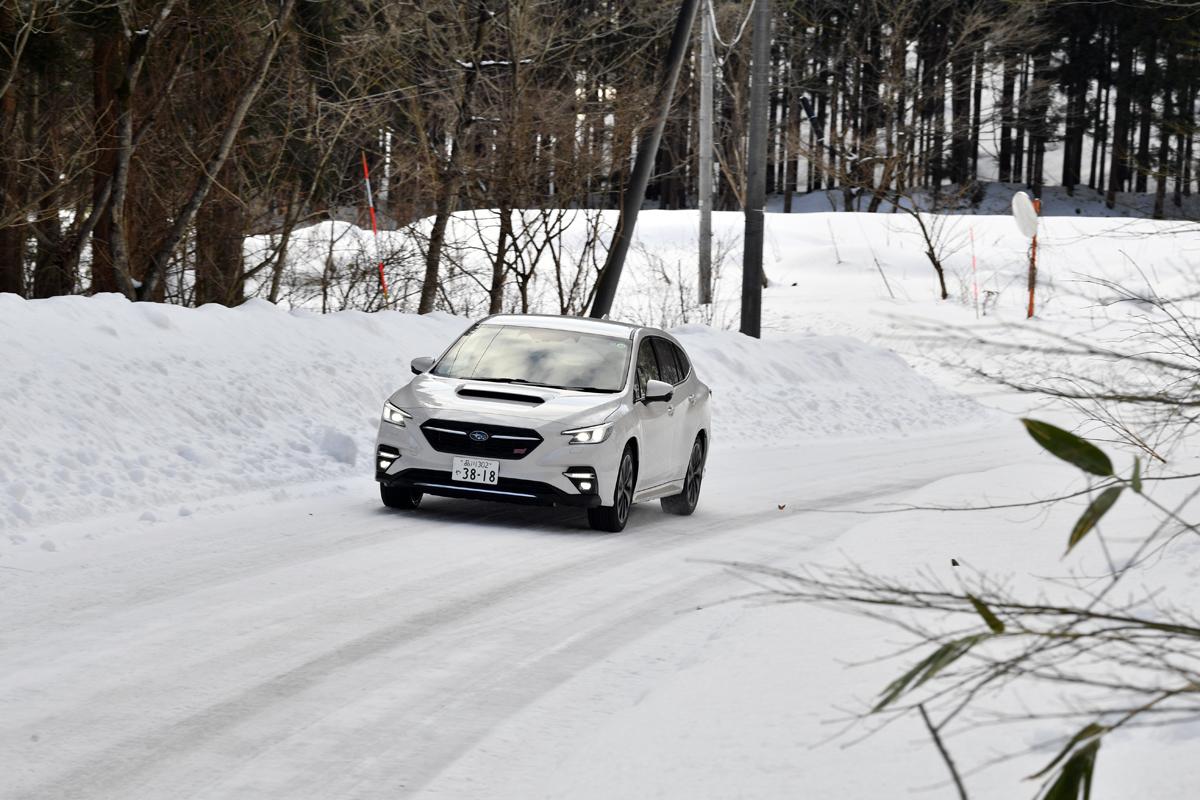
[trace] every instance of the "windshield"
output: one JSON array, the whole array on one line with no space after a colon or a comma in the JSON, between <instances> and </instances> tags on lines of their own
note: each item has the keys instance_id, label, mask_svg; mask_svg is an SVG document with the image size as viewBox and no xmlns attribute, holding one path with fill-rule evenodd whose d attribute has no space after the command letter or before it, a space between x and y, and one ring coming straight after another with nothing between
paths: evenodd
<instances>
[{"instance_id":1,"label":"windshield","mask_svg":"<svg viewBox=\"0 0 1200 800\"><path fill-rule=\"evenodd\" d=\"M578 332L521 326L481 325L464 334L451 348L432 371L435 375L453 378L514 382L548 387L600 392L619 392L624 386L630 348L630 340Z\"/></svg>"}]
</instances>

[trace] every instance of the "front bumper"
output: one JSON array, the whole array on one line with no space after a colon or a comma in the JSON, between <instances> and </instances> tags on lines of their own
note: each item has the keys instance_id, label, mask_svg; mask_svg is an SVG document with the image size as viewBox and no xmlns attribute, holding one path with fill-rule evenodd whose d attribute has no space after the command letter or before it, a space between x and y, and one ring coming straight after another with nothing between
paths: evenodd
<instances>
[{"instance_id":1,"label":"front bumper","mask_svg":"<svg viewBox=\"0 0 1200 800\"><path fill-rule=\"evenodd\" d=\"M541 444L522 458L499 458L499 482L494 485L457 482L450 479L454 454L435 450L419 427L431 415L423 409L410 409L415 418L402 427L386 422L380 425L375 454L375 479L384 485L406 487L434 495L545 505L588 507L603 505L602 498L612 497L622 445L612 440L596 444L570 445L565 443L558 423L529 424L528 420L489 418L487 423L499 425L525 425L534 428L543 439ZM591 469L594 477L586 491L581 491L581 480L567 476L581 469ZM483 454L474 457L490 457Z\"/></svg>"},{"instance_id":2,"label":"front bumper","mask_svg":"<svg viewBox=\"0 0 1200 800\"><path fill-rule=\"evenodd\" d=\"M601 505L600 496L593 494L570 493L544 482L501 477L495 485L470 484L454 481L449 471L410 468L391 474L376 475L379 482L390 487L406 488L438 496L549 506L595 507Z\"/></svg>"}]
</instances>

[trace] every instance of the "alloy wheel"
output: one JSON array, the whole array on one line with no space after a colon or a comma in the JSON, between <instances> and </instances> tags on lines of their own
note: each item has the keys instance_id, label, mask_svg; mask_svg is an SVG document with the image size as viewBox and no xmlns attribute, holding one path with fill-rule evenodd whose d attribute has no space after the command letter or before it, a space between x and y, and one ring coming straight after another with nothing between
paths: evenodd
<instances>
[{"instance_id":1,"label":"alloy wheel","mask_svg":"<svg viewBox=\"0 0 1200 800\"><path fill-rule=\"evenodd\" d=\"M631 456L627 452L622 460L618 476L615 504L618 520L623 523L627 518L632 501L633 489L633 469Z\"/></svg>"},{"instance_id":2,"label":"alloy wheel","mask_svg":"<svg viewBox=\"0 0 1200 800\"><path fill-rule=\"evenodd\" d=\"M686 484L686 496L689 506L694 507L698 501L703 470L703 448L698 440L694 445L689 463Z\"/></svg>"}]
</instances>

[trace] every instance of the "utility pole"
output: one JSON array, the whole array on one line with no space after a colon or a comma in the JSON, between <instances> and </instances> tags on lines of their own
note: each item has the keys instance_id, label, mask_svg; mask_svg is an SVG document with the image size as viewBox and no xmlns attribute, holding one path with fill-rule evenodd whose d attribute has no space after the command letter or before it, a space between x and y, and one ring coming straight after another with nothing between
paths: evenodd
<instances>
[{"instance_id":1,"label":"utility pole","mask_svg":"<svg viewBox=\"0 0 1200 800\"><path fill-rule=\"evenodd\" d=\"M698 202L700 218L699 229L699 280L698 295L700 304L710 304L712 300L712 283L711 266L712 232L713 120L713 33L711 25L711 0L703 0L704 8L701 15L700 94L699 117L699 153Z\"/></svg>"},{"instance_id":2,"label":"utility pole","mask_svg":"<svg viewBox=\"0 0 1200 800\"><path fill-rule=\"evenodd\" d=\"M635 164L623 197L616 230L607 255L605 264L599 276L590 316L594 318L604 318L610 311L648 182L655 163L656 155L670 108L676 83L684 58L700 0L682 0L679 14L672 38L659 89L655 101L655 116L650 127L639 141Z\"/></svg>"},{"instance_id":3,"label":"utility pole","mask_svg":"<svg viewBox=\"0 0 1200 800\"><path fill-rule=\"evenodd\" d=\"M743 269L740 330L744 334L761 339L761 320L763 261L766 152L768 130L768 80L770 52L771 18L770 0L756 0L754 8L753 47L752 59L748 161L743 258Z\"/></svg>"}]
</instances>

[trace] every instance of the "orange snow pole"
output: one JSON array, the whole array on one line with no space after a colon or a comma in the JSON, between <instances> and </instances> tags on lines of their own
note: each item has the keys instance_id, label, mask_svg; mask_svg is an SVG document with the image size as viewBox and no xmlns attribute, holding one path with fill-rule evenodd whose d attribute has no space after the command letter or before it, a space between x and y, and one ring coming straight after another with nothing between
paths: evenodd
<instances>
[{"instance_id":1,"label":"orange snow pole","mask_svg":"<svg viewBox=\"0 0 1200 800\"><path fill-rule=\"evenodd\" d=\"M1037 235L1035 233L1031 240L1030 259L1030 263L1028 277L1028 290L1029 296L1028 300L1027 319L1032 318L1035 312L1035 293L1037 274ZM1040 215L1041 207L1041 203L1040 199L1034 199L1032 202L1035 211Z\"/></svg>"},{"instance_id":2,"label":"orange snow pole","mask_svg":"<svg viewBox=\"0 0 1200 800\"><path fill-rule=\"evenodd\" d=\"M364 150L361 154L364 182L369 210L374 243L378 265L379 278L385 304L389 303L388 289L385 274L383 261L379 250L376 214L370 182L368 164Z\"/></svg>"}]
</instances>

